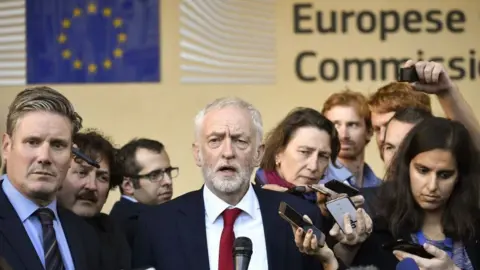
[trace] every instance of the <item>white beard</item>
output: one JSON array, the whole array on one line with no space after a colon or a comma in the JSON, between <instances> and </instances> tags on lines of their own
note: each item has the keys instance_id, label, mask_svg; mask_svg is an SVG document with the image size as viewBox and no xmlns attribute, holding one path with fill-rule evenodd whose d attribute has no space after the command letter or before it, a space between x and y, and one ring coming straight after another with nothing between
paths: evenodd
<instances>
[{"instance_id":1,"label":"white beard","mask_svg":"<svg viewBox=\"0 0 480 270\"><path fill-rule=\"evenodd\" d=\"M202 173L206 183L210 182L213 188L218 191L225 194L233 194L241 190L244 186L250 182L250 177L254 169L253 165L245 167L237 166L237 173L232 176L226 176L216 175L215 171L217 166L205 164L201 152L200 157L202 165Z\"/></svg>"}]
</instances>

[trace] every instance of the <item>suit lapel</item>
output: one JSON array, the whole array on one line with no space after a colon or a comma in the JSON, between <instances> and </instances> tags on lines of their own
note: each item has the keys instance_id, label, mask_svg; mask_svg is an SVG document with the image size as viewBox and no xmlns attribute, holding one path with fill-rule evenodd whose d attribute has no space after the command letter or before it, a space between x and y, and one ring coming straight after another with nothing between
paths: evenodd
<instances>
[{"instance_id":1,"label":"suit lapel","mask_svg":"<svg viewBox=\"0 0 480 270\"><path fill-rule=\"evenodd\" d=\"M75 220L71 218L73 214L68 212L64 209L60 207L57 208L64 232L70 251L75 268L76 269L87 269L87 266L85 265L86 257L84 250L82 239L82 235L79 234L76 228L77 224L75 224Z\"/></svg>"},{"instance_id":2,"label":"suit lapel","mask_svg":"<svg viewBox=\"0 0 480 270\"><path fill-rule=\"evenodd\" d=\"M179 216L177 220L178 231L177 231L181 240L181 246L185 248L185 260L188 260L189 269L209 270L209 260L207 246L207 242L205 220L205 209L203 197L203 190L202 189L192 193L191 195L185 203L179 207Z\"/></svg>"},{"instance_id":3,"label":"suit lapel","mask_svg":"<svg viewBox=\"0 0 480 270\"><path fill-rule=\"evenodd\" d=\"M0 180L0 232L6 240L11 248L12 248L25 266L25 268L30 270L43 269L41 262L22 223L20 219L5 194L1 186L2 182Z\"/></svg>"},{"instance_id":4,"label":"suit lapel","mask_svg":"<svg viewBox=\"0 0 480 270\"><path fill-rule=\"evenodd\" d=\"M262 217L264 231L267 250L267 254L269 269L273 270L284 269L286 264L285 260L287 257L287 248L286 243L291 240L285 238L289 233L293 235L290 226L278 226L283 223L278 214L278 210L279 204L277 199L271 198L271 194L255 186L254 187L259 203ZM285 224L289 224L285 222Z\"/></svg>"}]
</instances>

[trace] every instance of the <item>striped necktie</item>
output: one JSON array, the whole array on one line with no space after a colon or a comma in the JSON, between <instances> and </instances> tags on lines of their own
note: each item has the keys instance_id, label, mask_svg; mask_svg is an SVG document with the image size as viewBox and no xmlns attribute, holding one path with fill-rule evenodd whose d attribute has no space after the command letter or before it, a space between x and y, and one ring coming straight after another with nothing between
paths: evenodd
<instances>
[{"instance_id":1,"label":"striped necktie","mask_svg":"<svg viewBox=\"0 0 480 270\"><path fill-rule=\"evenodd\" d=\"M39 208L34 214L38 217L42 226L43 236L43 244L45 260L45 270L63 270L64 266L55 234L53 225L53 221L55 217L54 213L51 209L47 208Z\"/></svg>"}]
</instances>

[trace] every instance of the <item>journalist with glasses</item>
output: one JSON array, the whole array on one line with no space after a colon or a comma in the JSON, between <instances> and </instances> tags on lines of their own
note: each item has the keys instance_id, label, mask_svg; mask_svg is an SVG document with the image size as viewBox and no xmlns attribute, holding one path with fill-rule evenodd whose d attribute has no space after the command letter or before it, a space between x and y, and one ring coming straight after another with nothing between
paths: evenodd
<instances>
[{"instance_id":1,"label":"journalist with glasses","mask_svg":"<svg viewBox=\"0 0 480 270\"><path fill-rule=\"evenodd\" d=\"M120 185L121 199L115 203L109 214L121 224L127 236L127 240L132 244L135 231L135 226L138 215L150 205L157 205L165 202L171 200L173 192L173 179L179 175L179 168L171 165L169 156L164 146L161 142L155 140L144 138L131 140L119 150L118 157L119 164L122 168L123 180L122 184Z\"/></svg>"}]
</instances>

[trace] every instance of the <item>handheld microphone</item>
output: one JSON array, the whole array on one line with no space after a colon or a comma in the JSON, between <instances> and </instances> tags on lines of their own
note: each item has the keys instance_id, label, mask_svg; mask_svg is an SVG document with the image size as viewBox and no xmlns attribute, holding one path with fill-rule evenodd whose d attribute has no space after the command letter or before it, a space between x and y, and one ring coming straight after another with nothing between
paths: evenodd
<instances>
[{"instance_id":1,"label":"handheld microphone","mask_svg":"<svg viewBox=\"0 0 480 270\"><path fill-rule=\"evenodd\" d=\"M237 237L234 242L233 251L234 269L237 270L247 270L250 262L251 256L253 252L252 247L252 241L247 237Z\"/></svg>"},{"instance_id":2,"label":"handheld microphone","mask_svg":"<svg viewBox=\"0 0 480 270\"><path fill-rule=\"evenodd\" d=\"M398 263L396 267L396 270L419 270L419 268L415 261L411 258L405 258Z\"/></svg>"}]
</instances>

